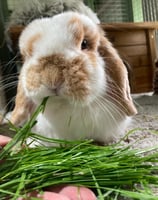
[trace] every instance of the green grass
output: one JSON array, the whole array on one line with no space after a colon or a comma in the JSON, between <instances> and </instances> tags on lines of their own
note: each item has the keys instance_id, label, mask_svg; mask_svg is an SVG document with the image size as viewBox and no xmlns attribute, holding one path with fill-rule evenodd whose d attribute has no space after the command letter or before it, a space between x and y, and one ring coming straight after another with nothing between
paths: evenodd
<instances>
[{"instance_id":1,"label":"green grass","mask_svg":"<svg viewBox=\"0 0 158 200\"><path fill-rule=\"evenodd\" d=\"M0 159L6 160L0 164L0 199L4 200L8 197L12 200L16 200L19 196L24 196L29 192L35 190L41 191L46 187L55 185L65 184L89 187L94 190L99 200L100 199L115 200L120 199L121 196L127 199L154 200L158 200L158 197L153 194L152 188L158 186L158 147L154 147L149 149L138 150L125 146L121 146L121 143L107 146L97 146L92 143L92 141L73 141L55 140L46 138L33 133L31 133L31 128L34 126L37 115L44 110L46 100L44 100L32 117L22 128L17 128L13 126L12 127L16 132L16 134L12 141L8 144L0 154ZM15 146L25 144L27 137L32 137L34 140L45 141L52 143L58 144L58 146L52 147L40 146L33 148L29 148L29 144L17 151Z\"/></svg>"}]
</instances>

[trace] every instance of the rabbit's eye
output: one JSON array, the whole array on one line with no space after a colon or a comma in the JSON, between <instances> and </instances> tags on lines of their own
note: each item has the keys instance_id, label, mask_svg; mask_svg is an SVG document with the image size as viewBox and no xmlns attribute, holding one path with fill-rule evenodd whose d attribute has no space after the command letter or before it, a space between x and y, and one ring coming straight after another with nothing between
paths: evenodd
<instances>
[{"instance_id":1,"label":"rabbit's eye","mask_svg":"<svg viewBox=\"0 0 158 200\"><path fill-rule=\"evenodd\" d=\"M88 42L85 38L82 42L81 47L82 50L87 49L88 49Z\"/></svg>"}]
</instances>

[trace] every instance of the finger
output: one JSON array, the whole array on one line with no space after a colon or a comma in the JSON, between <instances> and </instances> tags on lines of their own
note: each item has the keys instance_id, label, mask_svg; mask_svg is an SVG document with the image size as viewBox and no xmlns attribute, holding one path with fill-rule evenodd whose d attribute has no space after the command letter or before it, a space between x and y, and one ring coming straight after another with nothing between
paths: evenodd
<instances>
[{"instance_id":1,"label":"finger","mask_svg":"<svg viewBox=\"0 0 158 200\"><path fill-rule=\"evenodd\" d=\"M70 200L70 198L69 198L65 195L53 192L44 192L44 194L42 196L42 200L53 200L51 199L56 200Z\"/></svg>"},{"instance_id":2,"label":"finger","mask_svg":"<svg viewBox=\"0 0 158 200\"><path fill-rule=\"evenodd\" d=\"M0 146L3 147L11 140L11 138L6 136L0 135Z\"/></svg>"},{"instance_id":3,"label":"finger","mask_svg":"<svg viewBox=\"0 0 158 200\"><path fill-rule=\"evenodd\" d=\"M64 187L64 189L63 187L59 193L71 198L71 200L81 199L82 200L96 200L96 198L95 194L92 192L93 191L85 187L68 186L67 186Z\"/></svg>"},{"instance_id":4,"label":"finger","mask_svg":"<svg viewBox=\"0 0 158 200\"><path fill-rule=\"evenodd\" d=\"M69 186L59 186L57 187L53 187L48 189L53 192L57 192L58 193L66 196L72 200L77 200L75 199L84 200L95 200L97 199L95 195L92 190L89 189L85 187Z\"/></svg>"}]
</instances>

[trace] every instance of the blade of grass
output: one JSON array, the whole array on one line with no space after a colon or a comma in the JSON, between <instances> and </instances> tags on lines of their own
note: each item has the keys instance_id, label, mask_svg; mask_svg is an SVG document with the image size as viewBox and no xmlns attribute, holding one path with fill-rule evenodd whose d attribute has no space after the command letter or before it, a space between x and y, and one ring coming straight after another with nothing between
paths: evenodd
<instances>
[{"instance_id":1,"label":"blade of grass","mask_svg":"<svg viewBox=\"0 0 158 200\"><path fill-rule=\"evenodd\" d=\"M25 185L24 180L25 182L26 174L24 173L22 173L20 182L15 193L13 198L10 200L17 200L20 195L21 190L24 189Z\"/></svg>"},{"instance_id":2,"label":"blade of grass","mask_svg":"<svg viewBox=\"0 0 158 200\"><path fill-rule=\"evenodd\" d=\"M98 193L98 198L96 199L100 200L104 200L104 197L101 190L96 178L91 168L89 168L91 174L94 181L94 183L96 187L96 189Z\"/></svg>"}]
</instances>

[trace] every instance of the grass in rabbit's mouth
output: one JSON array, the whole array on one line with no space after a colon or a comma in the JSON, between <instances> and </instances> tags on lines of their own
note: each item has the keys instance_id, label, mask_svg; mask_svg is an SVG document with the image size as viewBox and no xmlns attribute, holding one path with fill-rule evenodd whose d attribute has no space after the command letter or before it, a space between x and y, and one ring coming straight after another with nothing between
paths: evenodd
<instances>
[{"instance_id":1,"label":"grass in rabbit's mouth","mask_svg":"<svg viewBox=\"0 0 158 200\"><path fill-rule=\"evenodd\" d=\"M116 200L121 198L129 199L152 200L158 199L158 197L153 193L152 188L158 187L158 147L154 147L150 149L140 150L134 150L129 147L120 145L120 143L106 146L97 146L92 143L92 141L72 141L56 140L43 137L30 132L35 123L37 115L44 110L47 98L45 99L28 122L21 128L15 128L14 126L10 127L15 130L16 134L12 141L0 152L0 160L5 160L0 163L0 200L10 199L15 200L19 197L24 197L29 192L36 190L42 191L43 188L51 186L55 186L65 184L89 187L94 190L99 199ZM21 148L21 150L16 151L15 145L19 144L24 145L27 137L31 137L35 140L59 144L55 147L39 146L33 148L29 148L29 145L25 145L25 148Z\"/></svg>"}]
</instances>

